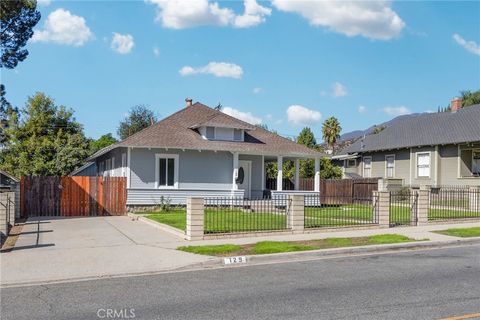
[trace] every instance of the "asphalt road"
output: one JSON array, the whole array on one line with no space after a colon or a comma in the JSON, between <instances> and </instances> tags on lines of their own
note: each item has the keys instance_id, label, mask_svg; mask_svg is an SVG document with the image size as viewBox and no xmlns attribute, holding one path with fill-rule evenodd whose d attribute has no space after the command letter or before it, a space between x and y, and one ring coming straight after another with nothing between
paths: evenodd
<instances>
[{"instance_id":1,"label":"asphalt road","mask_svg":"<svg viewBox=\"0 0 480 320\"><path fill-rule=\"evenodd\" d=\"M145 276L1 289L1 319L150 319L381 319L435 319L468 314L480 313L480 245L471 245L462 247L359 257L351 257L247 267L197 271Z\"/></svg>"}]
</instances>

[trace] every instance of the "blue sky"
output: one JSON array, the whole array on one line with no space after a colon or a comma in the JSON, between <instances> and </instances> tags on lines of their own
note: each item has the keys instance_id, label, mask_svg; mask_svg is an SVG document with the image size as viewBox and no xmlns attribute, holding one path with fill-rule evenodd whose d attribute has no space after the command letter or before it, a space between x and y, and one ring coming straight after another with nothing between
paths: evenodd
<instances>
[{"instance_id":1,"label":"blue sky","mask_svg":"<svg viewBox=\"0 0 480 320\"><path fill-rule=\"evenodd\" d=\"M282 134L294 136L306 125L311 127L319 141L321 136L321 123L331 115L338 118L345 132L368 127L390 119L399 114L431 111L444 106L461 90L476 90L480 88L480 2L439 2L409 1L355 2L295 1L277 0L261 2L252 0L242 1L209 2L201 0L177 2L169 0L129 1L55 1L43 0L38 3L42 17L28 46L30 54L15 70L2 70L2 81L6 86L8 99L17 106L23 106L28 96L40 90L51 96L59 104L74 108L76 118L84 124L86 135L95 138L105 133L115 133L119 122L131 107L137 104L147 104L162 118L183 107L187 96L213 107L220 101L226 112L254 122L262 122Z\"/></svg>"}]
</instances>

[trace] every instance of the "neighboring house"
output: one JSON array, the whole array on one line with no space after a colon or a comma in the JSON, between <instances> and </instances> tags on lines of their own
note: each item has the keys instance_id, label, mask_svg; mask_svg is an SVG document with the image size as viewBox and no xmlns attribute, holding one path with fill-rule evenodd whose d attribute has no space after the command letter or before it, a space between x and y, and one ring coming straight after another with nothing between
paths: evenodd
<instances>
[{"instance_id":1,"label":"neighboring house","mask_svg":"<svg viewBox=\"0 0 480 320\"><path fill-rule=\"evenodd\" d=\"M0 191L13 191L20 181L17 178L10 174L2 170L0 170Z\"/></svg>"},{"instance_id":2,"label":"neighboring house","mask_svg":"<svg viewBox=\"0 0 480 320\"><path fill-rule=\"evenodd\" d=\"M265 162L276 161L280 169L284 160L296 160L296 181L299 181L299 159L315 158L316 170L316 189L319 190L320 168L320 158L323 154L263 129L252 125L199 103L192 104L192 99L187 99L187 107L122 141L100 150L87 160L87 164L72 174L79 175L123 176L127 178L127 205L132 206L155 205L160 203L162 196L174 203L185 203L187 196L219 197L232 196L251 198L263 197L268 193L265 186ZM277 190L271 191L272 195L288 192L282 190L282 183L277 183ZM282 170L279 170L278 182L282 177Z\"/></svg>"},{"instance_id":3,"label":"neighboring house","mask_svg":"<svg viewBox=\"0 0 480 320\"><path fill-rule=\"evenodd\" d=\"M343 161L343 170L346 176L351 174L366 177L379 177L407 185L465 185L480 186L480 105L470 106L462 109L460 100L456 99L452 101L452 112L436 113L427 113L398 121L377 134L367 135L342 151L342 155L334 156L335 161Z\"/></svg>"}]
</instances>

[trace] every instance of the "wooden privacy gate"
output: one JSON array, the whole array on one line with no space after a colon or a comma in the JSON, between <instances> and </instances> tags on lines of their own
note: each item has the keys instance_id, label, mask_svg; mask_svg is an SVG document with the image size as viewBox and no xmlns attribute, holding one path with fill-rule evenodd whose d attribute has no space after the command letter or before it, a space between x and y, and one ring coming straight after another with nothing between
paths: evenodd
<instances>
[{"instance_id":1,"label":"wooden privacy gate","mask_svg":"<svg viewBox=\"0 0 480 320\"><path fill-rule=\"evenodd\" d=\"M363 178L361 179L323 180L325 179L320 180L320 200L322 204L345 204L352 203L356 200L370 200L371 202L373 191L378 190L378 178Z\"/></svg>"},{"instance_id":2,"label":"wooden privacy gate","mask_svg":"<svg viewBox=\"0 0 480 320\"><path fill-rule=\"evenodd\" d=\"M22 177L21 182L21 196L20 205L21 217L38 216L89 216L122 215L126 213L126 178L122 177L105 177L71 176L58 177L50 176L34 176L30 177Z\"/></svg>"}]
</instances>

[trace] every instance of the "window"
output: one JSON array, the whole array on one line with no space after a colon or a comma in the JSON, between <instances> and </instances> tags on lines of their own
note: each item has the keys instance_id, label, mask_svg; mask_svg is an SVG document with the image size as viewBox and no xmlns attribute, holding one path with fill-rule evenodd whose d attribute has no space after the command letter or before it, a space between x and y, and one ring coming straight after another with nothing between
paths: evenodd
<instances>
[{"instance_id":1,"label":"window","mask_svg":"<svg viewBox=\"0 0 480 320\"><path fill-rule=\"evenodd\" d=\"M347 167L351 168L352 167L356 167L356 159L348 159L347 162Z\"/></svg>"},{"instance_id":2,"label":"window","mask_svg":"<svg viewBox=\"0 0 480 320\"><path fill-rule=\"evenodd\" d=\"M122 155L122 177L126 177L127 161L127 156L124 152Z\"/></svg>"},{"instance_id":3,"label":"window","mask_svg":"<svg viewBox=\"0 0 480 320\"><path fill-rule=\"evenodd\" d=\"M234 129L234 140L238 141L242 141L243 140L242 137L242 130L240 129Z\"/></svg>"},{"instance_id":4,"label":"window","mask_svg":"<svg viewBox=\"0 0 480 320\"><path fill-rule=\"evenodd\" d=\"M102 160L100 163L99 161L99 175L103 175L103 174L105 170L105 164Z\"/></svg>"},{"instance_id":5,"label":"window","mask_svg":"<svg viewBox=\"0 0 480 320\"><path fill-rule=\"evenodd\" d=\"M472 159L472 173L477 176L480 175L480 150L473 150Z\"/></svg>"},{"instance_id":6,"label":"window","mask_svg":"<svg viewBox=\"0 0 480 320\"><path fill-rule=\"evenodd\" d=\"M372 159L371 157L365 157L363 158L364 166L364 177L369 178L371 177L371 173Z\"/></svg>"},{"instance_id":7,"label":"window","mask_svg":"<svg viewBox=\"0 0 480 320\"><path fill-rule=\"evenodd\" d=\"M156 154L156 188L178 188L178 155L174 155Z\"/></svg>"},{"instance_id":8,"label":"window","mask_svg":"<svg viewBox=\"0 0 480 320\"><path fill-rule=\"evenodd\" d=\"M385 157L386 165L386 178L392 178L394 177L395 167L395 156L393 155L388 155Z\"/></svg>"},{"instance_id":9,"label":"window","mask_svg":"<svg viewBox=\"0 0 480 320\"><path fill-rule=\"evenodd\" d=\"M206 138L209 139L215 139L215 128L213 127L206 127Z\"/></svg>"},{"instance_id":10,"label":"window","mask_svg":"<svg viewBox=\"0 0 480 320\"><path fill-rule=\"evenodd\" d=\"M418 153L417 156L417 177L430 177L430 153Z\"/></svg>"}]
</instances>

